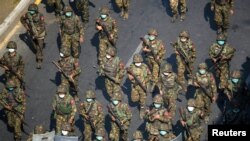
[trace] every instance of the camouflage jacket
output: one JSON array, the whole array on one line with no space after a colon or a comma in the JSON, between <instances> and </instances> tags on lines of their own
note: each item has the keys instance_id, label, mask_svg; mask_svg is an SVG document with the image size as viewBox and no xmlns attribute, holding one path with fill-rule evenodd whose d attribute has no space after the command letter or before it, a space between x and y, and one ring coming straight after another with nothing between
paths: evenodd
<instances>
[{"instance_id":1,"label":"camouflage jacket","mask_svg":"<svg viewBox=\"0 0 250 141\"><path fill-rule=\"evenodd\" d=\"M108 32L113 35L113 36L116 40L118 37L118 29L117 25L116 20L109 16L108 16L106 20L104 22L99 16L96 20L96 26L100 25L98 24L101 23L101 24L106 26L107 32ZM102 39L108 39L108 38L102 29L100 32L99 30L99 38Z\"/></svg>"},{"instance_id":2,"label":"camouflage jacket","mask_svg":"<svg viewBox=\"0 0 250 141\"><path fill-rule=\"evenodd\" d=\"M219 62L222 63L226 63L230 61L234 55L234 54L236 50L228 45L227 42L224 46L224 49L223 48L223 46L221 46L216 43L215 43L210 47L209 54L210 58L213 59L217 59L222 58L224 59ZM222 49L224 50L221 52L221 48ZM220 55L220 51L221 53Z\"/></svg>"},{"instance_id":3,"label":"camouflage jacket","mask_svg":"<svg viewBox=\"0 0 250 141\"><path fill-rule=\"evenodd\" d=\"M148 43L147 43L150 47L151 51L149 52L145 52L146 56L146 57L153 58L153 56L157 57L159 58L159 62L160 60L161 62L164 57L166 53L166 50L164 46L163 41L159 39L156 39L152 41L148 41ZM146 45L146 43L143 43L143 48L148 48Z\"/></svg>"},{"instance_id":4,"label":"camouflage jacket","mask_svg":"<svg viewBox=\"0 0 250 141\"><path fill-rule=\"evenodd\" d=\"M178 52L177 50L181 50L183 52L183 56L184 54L186 58L187 56L186 60L187 58L189 62L193 63L195 61L196 57L196 49L193 42L192 43L191 39L189 39L184 43L180 41L180 39L179 37L177 41L174 45L175 51ZM176 58L177 56L179 59L181 54L176 54Z\"/></svg>"},{"instance_id":5,"label":"camouflage jacket","mask_svg":"<svg viewBox=\"0 0 250 141\"><path fill-rule=\"evenodd\" d=\"M60 27L61 35L63 36L65 34L69 35L73 35L77 37L84 36L84 28L78 16L76 15L72 15L71 17L67 17L63 15L62 17L61 15L60 23Z\"/></svg>"},{"instance_id":6,"label":"camouflage jacket","mask_svg":"<svg viewBox=\"0 0 250 141\"><path fill-rule=\"evenodd\" d=\"M202 111L196 108L195 107L194 111L190 112L185 108L183 111L182 116L181 115L180 120L186 122L186 124L189 128L193 129L191 128L195 128L200 127L203 120L202 115Z\"/></svg>"},{"instance_id":7,"label":"camouflage jacket","mask_svg":"<svg viewBox=\"0 0 250 141\"><path fill-rule=\"evenodd\" d=\"M172 90L173 88L176 92L177 93L181 90L181 86L178 84L177 77L176 73L173 72L171 73L167 76L166 76L162 73L160 73L160 80L158 86L160 90L166 92L171 89Z\"/></svg>"},{"instance_id":8,"label":"camouflage jacket","mask_svg":"<svg viewBox=\"0 0 250 141\"><path fill-rule=\"evenodd\" d=\"M71 75L76 76L80 74L81 72L80 66L79 63L79 59L77 59L73 57L69 56L71 57L63 58L62 58L58 61L59 65L62 69L68 76Z\"/></svg>"},{"instance_id":9,"label":"camouflage jacket","mask_svg":"<svg viewBox=\"0 0 250 141\"><path fill-rule=\"evenodd\" d=\"M129 68L128 69L133 72L136 77L141 81L144 86L146 86L146 85L149 81L151 77L151 73L147 65L143 63L142 63L140 67L135 66L135 64L131 64ZM138 84L135 79L131 79L132 84L135 86L139 85ZM132 78L134 77L131 74ZM128 75L130 75L129 72Z\"/></svg>"},{"instance_id":10,"label":"camouflage jacket","mask_svg":"<svg viewBox=\"0 0 250 141\"><path fill-rule=\"evenodd\" d=\"M234 6L234 0L211 0L211 5L213 5L214 7L215 4L220 5L228 5L230 8L231 10Z\"/></svg>"},{"instance_id":11,"label":"camouflage jacket","mask_svg":"<svg viewBox=\"0 0 250 141\"><path fill-rule=\"evenodd\" d=\"M75 102L73 97L68 93L69 94L66 94L64 98L61 98L57 95L59 94L56 94L53 100L52 105L53 109L57 115L67 116L74 117L76 113L77 110Z\"/></svg>"}]
</instances>

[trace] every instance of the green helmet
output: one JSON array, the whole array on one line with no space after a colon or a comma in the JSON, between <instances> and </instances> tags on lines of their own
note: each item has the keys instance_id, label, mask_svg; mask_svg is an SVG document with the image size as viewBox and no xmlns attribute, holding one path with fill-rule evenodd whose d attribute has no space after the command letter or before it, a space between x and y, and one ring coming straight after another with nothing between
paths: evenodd
<instances>
[{"instance_id":1,"label":"green helmet","mask_svg":"<svg viewBox=\"0 0 250 141\"><path fill-rule=\"evenodd\" d=\"M194 107L195 107L196 103L195 104L195 99L192 98L188 100L187 105L187 106Z\"/></svg>"},{"instance_id":2,"label":"green helmet","mask_svg":"<svg viewBox=\"0 0 250 141\"><path fill-rule=\"evenodd\" d=\"M73 12L72 8L68 5L69 6L65 6L63 11L65 12L63 13L69 12Z\"/></svg>"},{"instance_id":3,"label":"green helmet","mask_svg":"<svg viewBox=\"0 0 250 141\"><path fill-rule=\"evenodd\" d=\"M189 32L184 30L185 31L180 32L179 37L181 38L182 37L189 38Z\"/></svg>"},{"instance_id":4,"label":"green helmet","mask_svg":"<svg viewBox=\"0 0 250 141\"><path fill-rule=\"evenodd\" d=\"M158 36L158 33L156 29L152 28L150 30L149 28L148 35L153 35Z\"/></svg>"},{"instance_id":5,"label":"green helmet","mask_svg":"<svg viewBox=\"0 0 250 141\"><path fill-rule=\"evenodd\" d=\"M96 136L100 136L104 137L105 135L105 129L103 128L97 128L96 132L95 133Z\"/></svg>"},{"instance_id":6,"label":"green helmet","mask_svg":"<svg viewBox=\"0 0 250 141\"><path fill-rule=\"evenodd\" d=\"M34 129L34 134L44 134L45 133L45 129L43 125L36 125Z\"/></svg>"},{"instance_id":7,"label":"green helmet","mask_svg":"<svg viewBox=\"0 0 250 141\"><path fill-rule=\"evenodd\" d=\"M95 99L96 97L96 95L94 91L92 90L87 90L86 93L86 98L89 99L87 98Z\"/></svg>"},{"instance_id":8,"label":"green helmet","mask_svg":"<svg viewBox=\"0 0 250 141\"><path fill-rule=\"evenodd\" d=\"M156 103L162 104L163 103L163 99L161 95L160 94L156 95L153 99L153 102Z\"/></svg>"},{"instance_id":9,"label":"green helmet","mask_svg":"<svg viewBox=\"0 0 250 141\"><path fill-rule=\"evenodd\" d=\"M173 72L172 67L173 66L169 63L167 63L163 65L162 70L164 72L168 72L166 73Z\"/></svg>"},{"instance_id":10,"label":"green helmet","mask_svg":"<svg viewBox=\"0 0 250 141\"><path fill-rule=\"evenodd\" d=\"M200 63L198 67L199 69L203 69L207 70L207 64L205 63Z\"/></svg>"},{"instance_id":11,"label":"green helmet","mask_svg":"<svg viewBox=\"0 0 250 141\"><path fill-rule=\"evenodd\" d=\"M122 95L120 91L116 91L118 92L114 92L113 95L112 100L117 100L121 101L122 99Z\"/></svg>"},{"instance_id":12,"label":"green helmet","mask_svg":"<svg viewBox=\"0 0 250 141\"><path fill-rule=\"evenodd\" d=\"M241 72L239 70L235 70L231 72L231 78L233 78L240 79L241 77Z\"/></svg>"},{"instance_id":13,"label":"green helmet","mask_svg":"<svg viewBox=\"0 0 250 141\"><path fill-rule=\"evenodd\" d=\"M6 48L9 49L17 49L17 45L15 41L9 41Z\"/></svg>"},{"instance_id":14,"label":"green helmet","mask_svg":"<svg viewBox=\"0 0 250 141\"><path fill-rule=\"evenodd\" d=\"M116 49L113 47L109 47L106 52L107 54L113 57L116 55Z\"/></svg>"},{"instance_id":15,"label":"green helmet","mask_svg":"<svg viewBox=\"0 0 250 141\"><path fill-rule=\"evenodd\" d=\"M33 3L29 5L28 10L29 11L33 11L38 12L38 6L35 4Z\"/></svg>"},{"instance_id":16,"label":"green helmet","mask_svg":"<svg viewBox=\"0 0 250 141\"><path fill-rule=\"evenodd\" d=\"M143 59L141 55L139 54L135 54L133 58L133 62L135 63L139 63L143 62Z\"/></svg>"},{"instance_id":17,"label":"green helmet","mask_svg":"<svg viewBox=\"0 0 250 141\"><path fill-rule=\"evenodd\" d=\"M71 126L68 122L64 122L61 127L61 130L66 131L71 131Z\"/></svg>"},{"instance_id":18,"label":"green helmet","mask_svg":"<svg viewBox=\"0 0 250 141\"><path fill-rule=\"evenodd\" d=\"M67 85L64 85L62 84L58 86L57 91L58 94L62 93L66 93L64 94L68 93L69 89L68 91Z\"/></svg>"},{"instance_id":19,"label":"green helmet","mask_svg":"<svg viewBox=\"0 0 250 141\"><path fill-rule=\"evenodd\" d=\"M226 37L225 34L221 33L222 34L218 34L216 40L219 41L226 41Z\"/></svg>"},{"instance_id":20,"label":"green helmet","mask_svg":"<svg viewBox=\"0 0 250 141\"><path fill-rule=\"evenodd\" d=\"M70 51L71 50L65 47L64 47L60 49L60 56L63 57L69 57L71 55Z\"/></svg>"},{"instance_id":21,"label":"green helmet","mask_svg":"<svg viewBox=\"0 0 250 141\"><path fill-rule=\"evenodd\" d=\"M137 130L133 133L133 139L141 139L142 141L143 137L141 131Z\"/></svg>"},{"instance_id":22,"label":"green helmet","mask_svg":"<svg viewBox=\"0 0 250 141\"><path fill-rule=\"evenodd\" d=\"M109 8L106 6L102 6L104 7L100 8L100 12L99 10L100 14L106 15L109 15Z\"/></svg>"}]
</instances>

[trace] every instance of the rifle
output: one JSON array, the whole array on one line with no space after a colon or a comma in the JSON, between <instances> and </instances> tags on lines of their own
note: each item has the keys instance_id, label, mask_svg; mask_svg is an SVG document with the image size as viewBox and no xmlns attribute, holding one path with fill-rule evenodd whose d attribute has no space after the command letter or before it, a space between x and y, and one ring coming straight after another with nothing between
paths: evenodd
<instances>
[{"instance_id":1,"label":"rifle","mask_svg":"<svg viewBox=\"0 0 250 141\"><path fill-rule=\"evenodd\" d=\"M107 105L108 111L110 116L113 116L115 119L115 123L117 124L121 131L124 131L125 129L124 125L122 123L118 118L116 114L115 114L113 110L110 106L111 105Z\"/></svg>"},{"instance_id":2,"label":"rifle","mask_svg":"<svg viewBox=\"0 0 250 141\"><path fill-rule=\"evenodd\" d=\"M188 126L185 124L184 128L186 131L188 137L191 137L191 140L194 141L193 137L192 136L191 132ZM184 120L185 119L186 121L186 116L184 119L183 110L182 108L179 108L179 113L182 119Z\"/></svg>"},{"instance_id":3,"label":"rifle","mask_svg":"<svg viewBox=\"0 0 250 141\"><path fill-rule=\"evenodd\" d=\"M211 104L213 102L213 98L210 96L208 90L207 92L207 88L203 87L198 81L195 81L201 89L205 94L205 95L209 97Z\"/></svg>"},{"instance_id":4,"label":"rifle","mask_svg":"<svg viewBox=\"0 0 250 141\"><path fill-rule=\"evenodd\" d=\"M89 107L88 110L87 110L85 115L87 115L85 116L82 117L86 118L84 119L88 121L93 131L94 129L95 131L95 125L94 124L90 119L89 115L93 107L94 103L92 102L91 102ZM88 116L88 118L86 117L87 116Z\"/></svg>"},{"instance_id":5,"label":"rifle","mask_svg":"<svg viewBox=\"0 0 250 141\"><path fill-rule=\"evenodd\" d=\"M114 46L116 49L116 43L114 38L115 37L111 38L111 34L107 29L106 25L100 21L97 21L96 24L102 27L103 31L108 38L108 39L112 46Z\"/></svg>"}]
</instances>

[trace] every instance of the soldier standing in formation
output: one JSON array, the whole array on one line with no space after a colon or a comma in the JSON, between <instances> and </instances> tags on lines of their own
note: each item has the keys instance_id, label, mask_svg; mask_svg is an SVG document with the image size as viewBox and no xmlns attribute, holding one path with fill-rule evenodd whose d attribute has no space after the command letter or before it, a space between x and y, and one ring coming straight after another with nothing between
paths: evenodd
<instances>
[{"instance_id":1,"label":"soldier standing in formation","mask_svg":"<svg viewBox=\"0 0 250 141\"><path fill-rule=\"evenodd\" d=\"M130 0L115 0L115 2L117 6L121 12L120 16L125 20L128 19L129 14L128 13L129 6L130 2Z\"/></svg>"},{"instance_id":2,"label":"soldier standing in formation","mask_svg":"<svg viewBox=\"0 0 250 141\"><path fill-rule=\"evenodd\" d=\"M108 95L112 98L114 92L118 91L122 88L120 88L121 81L124 76L125 73L124 64L120 59L117 55L116 57L116 52L115 48L111 47L110 46L107 50L106 56L103 60L103 65L100 66L99 74L105 77L105 84L106 90Z\"/></svg>"},{"instance_id":3,"label":"soldier standing in formation","mask_svg":"<svg viewBox=\"0 0 250 141\"><path fill-rule=\"evenodd\" d=\"M43 55L44 41L46 34L45 24L44 17L38 10L38 6L35 4L30 4L28 8L28 12L20 18L20 20L24 27L25 27L30 38L33 46L36 51L36 55L37 69L41 69L41 65L43 60Z\"/></svg>"},{"instance_id":4,"label":"soldier standing in formation","mask_svg":"<svg viewBox=\"0 0 250 141\"><path fill-rule=\"evenodd\" d=\"M229 27L229 15L234 13L234 0L211 0L211 9L214 13L214 20L217 26L217 33L219 34L224 33L222 34L227 34L227 30Z\"/></svg>"},{"instance_id":5,"label":"soldier standing in formation","mask_svg":"<svg viewBox=\"0 0 250 141\"><path fill-rule=\"evenodd\" d=\"M64 14L61 16L60 25L60 29L61 41L62 45L61 48L66 48L70 50L71 54L74 58L79 58L81 51L81 47L80 43L83 43L84 39L84 29L82 24L79 19L77 15L74 15L74 13L70 6L65 6L64 10Z\"/></svg>"},{"instance_id":6,"label":"soldier standing in formation","mask_svg":"<svg viewBox=\"0 0 250 141\"><path fill-rule=\"evenodd\" d=\"M3 108L4 106L4 111L7 117L7 121L9 126L14 129L14 137L15 141L21 141L22 133L21 127L24 122L24 115L26 108L26 98L23 90L19 87L18 86L19 82L14 79L8 79L5 87L0 95L0 104Z\"/></svg>"},{"instance_id":7,"label":"soldier standing in formation","mask_svg":"<svg viewBox=\"0 0 250 141\"><path fill-rule=\"evenodd\" d=\"M212 44L212 45L209 50L209 55L212 60L213 64L214 69L215 67L216 73L216 77L219 77L220 81L219 85L219 89L223 89L225 88L227 84L227 80L229 79L229 64L234 55L234 54L236 50L229 45L226 41L226 38L224 34L220 34L216 36L218 37L217 38L216 43Z\"/></svg>"},{"instance_id":8,"label":"soldier standing in formation","mask_svg":"<svg viewBox=\"0 0 250 141\"><path fill-rule=\"evenodd\" d=\"M156 29L151 28L148 32L148 39L142 39L143 41L143 47L142 51L144 52L146 59L147 64L150 69L151 73L152 73L151 86L151 91L153 91L155 87L156 84L158 83L160 66L166 53L166 49L165 48L162 40L158 39L157 40L158 33Z\"/></svg>"},{"instance_id":9,"label":"soldier standing in formation","mask_svg":"<svg viewBox=\"0 0 250 141\"><path fill-rule=\"evenodd\" d=\"M116 20L111 17L110 18L110 13L108 7L102 7L99 12L100 16L96 19L96 29L98 30L99 34L99 42L98 59L98 64L101 66L103 63L104 57L105 59L106 51L107 49L112 46L115 46L116 41L118 37L117 34L118 31L117 26Z\"/></svg>"},{"instance_id":10,"label":"soldier standing in formation","mask_svg":"<svg viewBox=\"0 0 250 141\"><path fill-rule=\"evenodd\" d=\"M104 127L104 115L101 103L96 100L96 95L94 91L92 90L87 90L86 93L86 101L80 104L80 114L84 119L84 141L92 141L92 134L95 134L98 129Z\"/></svg>"},{"instance_id":11,"label":"soldier standing in formation","mask_svg":"<svg viewBox=\"0 0 250 141\"><path fill-rule=\"evenodd\" d=\"M127 70L129 80L131 81L132 85L131 98L132 102L139 102L140 116L141 120L144 117L145 107L147 95L148 87L148 83L150 79L151 75L150 71L147 65L143 63L143 59L141 55L139 54L135 54L133 57L133 62Z\"/></svg>"},{"instance_id":12,"label":"soldier standing in formation","mask_svg":"<svg viewBox=\"0 0 250 141\"><path fill-rule=\"evenodd\" d=\"M68 122L71 126L71 132L75 131L74 130L74 119L76 112L77 111L75 102L73 98L69 93L69 92L68 88L64 85L60 85L59 87L58 85L57 93L54 98L52 104L52 105L54 112L54 117L56 120L56 134L61 134L62 129L61 128L63 123Z\"/></svg>"},{"instance_id":13,"label":"soldier standing in formation","mask_svg":"<svg viewBox=\"0 0 250 141\"><path fill-rule=\"evenodd\" d=\"M89 0L77 0L76 2L76 6L79 12L80 11L82 14L82 20L85 27L86 27L86 25L89 21Z\"/></svg>"},{"instance_id":14,"label":"soldier standing in formation","mask_svg":"<svg viewBox=\"0 0 250 141\"><path fill-rule=\"evenodd\" d=\"M109 136L110 141L119 141L119 138L121 138L121 141L127 141L128 139L128 130L130 123L130 121L132 117L132 113L127 104L122 102L122 95L121 91L119 91L114 93L110 103L108 106L109 114L111 118L111 130Z\"/></svg>"},{"instance_id":15,"label":"soldier standing in formation","mask_svg":"<svg viewBox=\"0 0 250 141\"><path fill-rule=\"evenodd\" d=\"M181 11L180 16L180 21L183 21L185 18L187 10L187 7L186 0L169 0L172 13L172 18L171 22L175 22L175 21L178 17L179 13L178 15L179 11L178 13L179 9L178 9L180 6L180 13Z\"/></svg>"}]
</instances>

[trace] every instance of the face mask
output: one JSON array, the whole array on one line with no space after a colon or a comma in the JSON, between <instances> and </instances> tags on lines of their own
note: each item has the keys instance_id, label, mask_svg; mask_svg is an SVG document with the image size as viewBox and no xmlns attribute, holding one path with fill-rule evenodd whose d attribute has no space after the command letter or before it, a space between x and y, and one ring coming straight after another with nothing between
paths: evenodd
<instances>
[{"instance_id":1,"label":"face mask","mask_svg":"<svg viewBox=\"0 0 250 141\"><path fill-rule=\"evenodd\" d=\"M15 89L13 87L9 87L8 89L7 87L8 91L13 91Z\"/></svg>"},{"instance_id":2,"label":"face mask","mask_svg":"<svg viewBox=\"0 0 250 141\"><path fill-rule=\"evenodd\" d=\"M67 17L71 17L72 16L72 12L67 12L65 14Z\"/></svg>"},{"instance_id":3,"label":"face mask","mask_svg":"<svg viewBox=\"0 0 250 141\"><path fill-rule=\"evenodd\" d=\"M187 38L183 37L182 36L180 40L182 41L180 42L186 42L187 40Z\"/></svg>"},{"instance_id":4,"label":"face mask","mask_svg":"<svg viewBox=\"0 0 250 141\"><path fill-rule=\"evenodd\" d=\"M111 102L115 105L118 105L119 101L118 100L114 100Z\"/></svg>"},{"instance_id":5,"label":"face mask","mask_svg":"<svg viewBox=\"0 0 250 141\"><path fill-rule=\"evenodd\" d=\"M141 65L141 63L135 63L135 66L140 67Z\"/></svg>"},{"instance_id":6,"label":"face mask","mask_svg":"<svg viewBox=\"0 0 250 141\"><path fill-rule=\"evenodd\" d=\"M155 40L155 36L153 35L149 35L148 39L151 41Z\"/></svg>"},{"instance_id":7,"label":"face mask","mask_svg":"<svg viewBox=\"0 0 250 141\"><path fill-rule=\"evenodd\" d=\"M103 14L99 16L102 18L100 19L106 19L107 15Z\"/></svg>"},{"instance_id":8,"label":"face mask","mask_svg":"<svg viewBox=\"0 0 250 141\"><path fill-rule=\"evenodd\" d=\"M28 12L32 15L35 14L35 11L30 11Z\"/></svg>"},{"instance_id":9,"label":"face mask","mask_svg":"<svg viewBox=\"0 0 250 141\"><path fill-rule=\"evenodd\" d=\"M103 140L103 137L101 136L96 136L96 139L99 140Z\"/></svg>"},{"instance_id":10,"label":"face mask","mask_svg":"<svg viewBox=\"0 0 250 141\"><path fill-rule=\"evenodd\" d=\"M166 72L162 73L166 76L168 76L170 74Z\"/></svg>"},{"instance_id":11,"label":"face mask","mask_svg":"<svg viewBox=\"0 0 250 141\"><path fill-rule=\"evenodd\" d=\"M240 110L237 108L233 109L234 114L235 113L238 113Z\"/></svg>"},{"instance_id":12,"label":"face mask","mask_svg":"<svg viewBox=\"0 0 250 141\"><path fill-rule=\"evenodd\" d=\"M199 73L203 75L204 74L206 73L206 70L202 69L201 70L200 68Z\"/></svg>"},{"instance_id":13,"label":"face mask","mask_svg":"<svg viewBox=\"0 0 250 141\"><path fill-rule=\"evenodd\" d=\"M92 102L94 100L91 98L87 98L86 101L88 102Z\"/></svg>"},{"instance_id":14,"label":"face mask","mask_svg":"<svg viewBox=\"0 0 250 141\"><path fill-rule=\"evenodd\" d=\"M65 96L65 94L59 94L60 99L61 98L64 98Z\"/></svg>"},{"instance_id":15,"label":"face mask","mask_svg":"<svg viewBox=\"0 0 250 141\"><path fill-rule=\"evenodd\" d=\"M194 109L194 107L192 107L188 106L187 108L189 112L192 112Z\"/></svg>"},{"instance_id":16,"label":"face mask","mask_svg":"<svg viewBox=\"0 0 250 141\"><path fill-rule=\"evenodd\" d=\"M160 136L161 135L163 136L167 134L167 131L161 130L160 132Z\"/></svg>"},{"instance_id":17,"label":"face mask","mask_svg":"<svg viewBox=\"0 0 250 141\"><path fill-rule=\"evenodd\" d=\"M154 107L158 109L159 108L161 107L161 104L155 103L154 102Z\"/></svg>"},{"instance_id":18,"label":"face mask","mask_svg":"<svg viewBox=\"0 0 250 141\"><path fill-rule=\"evenodd\" d=\"M15 51L15 49L9 49L7 50L11 53Z\"/></svg>"},{"instance_id":19,"label":"face mask","mask_svg":"<svg viewBox=\"0 0 250 141\"><path fill-rule=\"evenodd\" d=\"M64 54L62 53L60 53L60 57L64 57Z\"/></svg>"},{"instance_id":20,"label":"face mask","mask_svg":"<svg viewBox=\"0 0 250 141\"><path fill-rule=\"evenodd\" d=\"M68 131L66 131L62 130L62 135L66 136L67 134L68 136Z\"/></svg>"},{"instance_id":21,"label":"face mask","mask_svg":"<svg viewBox=\"0 0 250 141\"><path fill-rule=\"evenodd\" d=\"M239 79L235 78L231 78L233 79L231 81L236 84L237 82L238 84Z\"/></svg>"},{"instance_id":22,"label":"face mask","mask_svg":"<svg viewBox=\"0 0 250 141\"><path fill-rule=\"evenodd\" d=\"M217 43L220 45L224 45L225 43L226 42L222 40L218 40Z\"/></svg>"},{"instance_id":23,"label":"face mask","mask_svg":"<svg viewBox=\"0 0 250 141\"><path fill-rule=\"evenodd\" d=\"M108 59L112 58L111 57L111 56L107 54L106 57Z\"/></svg>"}]
</instances>

